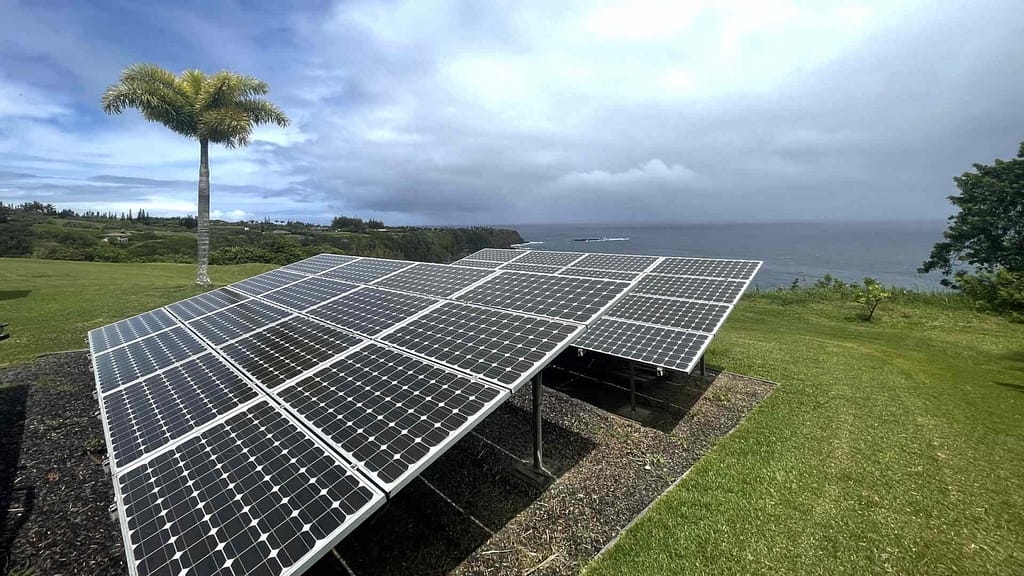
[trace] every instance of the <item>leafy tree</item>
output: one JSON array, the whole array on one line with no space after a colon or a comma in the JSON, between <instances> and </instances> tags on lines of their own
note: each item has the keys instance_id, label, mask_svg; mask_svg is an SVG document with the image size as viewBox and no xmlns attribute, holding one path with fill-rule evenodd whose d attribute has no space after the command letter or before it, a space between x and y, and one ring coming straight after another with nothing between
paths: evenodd
<instances>
[{"instance_id":1,"label":"leafy tree","mask_svg":"<svg viewBox=\"0 0 1024 576\"><path fill-rule=\"evenodd\" d=\"M942 282L950 287L956 285L947 278L954 275L954 269L960 263L967 263L979 271L994 272L1002 268L1012 272L1024 271L1024 143L1022 143L1016 159L1007 161L996 159L993 165L974 164L974 172L966 172L953 179L962 194L949 196L950 200L960 211L950 218L950 225L944 233L944 241L937 243L919 271L923 273L938 270L948 277Z\"/></svg>"},{"instance_id":2,"label":"leafy tree","mask_svg":"<svg viewBox=\"0 0 1024 576\"><path fill-rule=\"evenodd\" d=\"M854 284L851 287L853 291L853 297L856 302L865 306L866 317L866 321L870 322L876 310L881 302L891 297L891 293L885 290L881 283L875 279L870 277L865 277L863 281L863 286Z\"/></svg>"},{"instance_id":3,"label":"leafy tree","mask_svg":"<svg viewBox=\"0 0 1024 576\"><path fill-rule=\"evenodd\" d=\"M161 123L180 135L200 141L200 163L198 189L197 264L197 284L210 285L208 273L210 197L209 170L209 146L211 142L231 148L244 147L249 143L253 128L258 125L272 123L284 127L290 122L287 116L273 104L261 98L269 92L269 84L256 78L225 71L210 75L198 70L188 70L177 76L161 67L150 64L135 64L124 70L118 82L107 89L102 98L103 110L109 114L119 114L129 108L138 109L146 120Z\"/></svg>"}]
</instances>

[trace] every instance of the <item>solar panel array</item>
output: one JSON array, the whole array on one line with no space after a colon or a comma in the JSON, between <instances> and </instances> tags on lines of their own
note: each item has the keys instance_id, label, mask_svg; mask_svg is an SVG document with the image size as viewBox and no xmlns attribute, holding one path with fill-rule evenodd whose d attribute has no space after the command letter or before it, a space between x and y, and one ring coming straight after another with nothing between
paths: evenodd
<instances>
[{"instance_id":1,"label":"solar panel array","mask_svg":"<svg viewBox=\"0 0 1024 576\"><path fill-rule=\"evenodd\" d=\"M758 261L565 252L485 249L453 264L473 266L496 263L499 271L524 271L548 277L542 281L506 273L480 284L459 298L478 304L589 323L586 332L572 344L577 347L685 372L693 370L716 332L759 269ZM603 281L624 287L610 300L615 303L610 307L586 305L601 302L583 288L543 290L542 285L554 285L564 281L565 277Z\"/></svg>"},{"instance_id":2,"label":"solar panel array","mask_svg":"<svg viewBox=\"0 0 1024 576\"><path fill-rule=\"evenodd\" d=\"M594 254L486 249L450 266L323 254L91 331L88 338L131 574L139 575L193 573L298 574L571 344L685 370L704 349L757 268L757 263Z\"/></svg>"}]
</instances>

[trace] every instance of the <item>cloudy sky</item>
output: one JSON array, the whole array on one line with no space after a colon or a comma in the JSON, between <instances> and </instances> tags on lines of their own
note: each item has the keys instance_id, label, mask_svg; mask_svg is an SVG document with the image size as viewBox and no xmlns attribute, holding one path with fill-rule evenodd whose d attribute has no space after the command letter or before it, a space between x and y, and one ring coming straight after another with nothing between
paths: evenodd
<instances>
[{"instance_id":1,"label":"cloudy sky","mask_svg":"<svg viewBox=\"0 0 1024 576\"><path fill-rule=\"evenodd\" d=\"M1018 0L832 2L757 1L505 2L450 1L299 3L271 2L60 2L0 0L0 201L38 200L79 209L145 209L157 215L194 212L199 145L143 120L133 111L111 118L100 112L100 95L126 65L145 60L172 69L232 70L261 77L271 84L271 98L293 118L292 127L260 129L249 149L212 151L213 210L221 218L298 218L320 221L336 213L382 218L389 223L484 223L731 220L940 219L950 212L951 177L976 163L1014 156L1024 135L1024 15Z\"/></svg>"}]
</instances>

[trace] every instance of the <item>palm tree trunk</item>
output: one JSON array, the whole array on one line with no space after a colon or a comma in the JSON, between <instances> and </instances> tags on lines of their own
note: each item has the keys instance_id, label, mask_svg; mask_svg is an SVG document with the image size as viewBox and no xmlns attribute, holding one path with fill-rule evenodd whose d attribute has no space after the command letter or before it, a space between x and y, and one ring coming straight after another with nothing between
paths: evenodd
<instances>
[{"instance_id":1,"label":"palm tree trunk","mask_svg":"<svg viewBox=\"0 0 1024 576\"><path fill-rule=\"evenodd\" d=\"M211 281L208 274L209 232L210 204L209 161L208 155L209 141L204 139L200 140L201 154L198 190L197 242L198 246L197 261L198 265L197 270L196 285L210 285Z\"/></svg>"}]
</instances>

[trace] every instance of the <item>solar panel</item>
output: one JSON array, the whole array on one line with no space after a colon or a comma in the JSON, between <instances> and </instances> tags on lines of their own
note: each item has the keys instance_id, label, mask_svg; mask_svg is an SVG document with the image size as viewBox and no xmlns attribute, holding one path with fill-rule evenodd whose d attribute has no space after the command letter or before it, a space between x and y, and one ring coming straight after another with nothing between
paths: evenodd
<instances>
[{"instance_id":1,"label":"solar panel","mask_svg":"<svg viewBox=\"0 0 1024 576\"><path fill-rule=\"evenodd\" d=\"M289 406L388 491L396 490L455 441L469 425L478 421L509 396L509 392L428 363L401 352L372 344L355 350L328 366L278 391L277 395Z\"/></svg>"},{"instance_id":2,"label":"solar panel","mask_svg":"<svg viewBox=\"0 0 1024 576\"><path fill-rule=\"evenodd\" d=\"M549 356L562 348L583 327L566 323L447 301L440 306L408 321L382 336L381 340L449 366L455 367L515 389L549 360Z\"/></svg>"},{"instance_id":3,"label":"solar panel","mask_svg":"<svg viewBox=\"0 0 1024 576\"><path fill-rule=\"evenodd\" d=\"M711 336L707 334L702 334L664 327L641 324L608 318L602 318L573 343L574 346L672 369L691 372Z\"/></svg>"},{"instance_id":4,"label":"solar panel","mask_svg":"<svg viewBox=\"0 0 1024 576\"><path fill-rule=\"evenodd\" d=\"M220 289L214 290L168 305L166 308L184 322L188 321L208 313L221 309L249 298L248 296L225 287Z\"/></svg>"},{"instance_id":5,"label":"solar panel","mask_svg":"<svg viewBox=\"0 0 1024 576\"><path fill-rule=\"evenodd\" d=\"M277 269L246 279L231 285L230 288L240 292L254 296L257 296L286 285L304 279L304 275L289 272L283 269Z\"/></svg>"},{"instance_id":6,"label":"solar panel","mask_svg":"<svg viewBox=\"0 0 1024 576\"><path fill-rule=\"evenodd\" d=\"M745 281L647 274L637 285L633 292L662 296L731 304L739 298L745 287Z\"/></svg>"},{"instance_id":7,"label":"solar panel","mask_svg":"<svg viewBox=\"0 0 1024 576\"><path fill-rule=\"evenodd\" d=\"M176 325L175 319L163 309L156 309L88 332L90 347L94 353L102 352L120 344L146 336L153 332Z\"/></svg>"},{"instance_id":8,"label":"solar panel","mask_svg":"<svg viewBox=\"0 0 1024 576\"><path fill-rule=\"evenodd\" d=\"M609 279L630 282L637 278L641 274L632 272L613 271L581 268L577 267L569 267L562 270L559 274L564 275L582 277Z\"/></svg>"},{"instance_id":9,"label":"solar panel","mask_svg":"<svg viewBox=\"0 0 1024 576\"><path fill-rule=\"evenodd\" d=\"M292 312L277 306L257 300L248 300L189 322L188 326L211 344L217 346L275 322L289 316Z\"/></svg>"},{"instance_id":10,"label":"solar panel","mask_svg":"<svg viewBox=\"0 0 1024 576\"><path fill-rule=\"evenodd\" d=\"M358 285L322 277L311 277L304 280L264 294L262 298L296 311L303 311L340 295L351 290L356 289Z\"/></svg>"},{"instance_id":11,"label":"solar panel","mask_svg":"<svg viewBox=\"0 0 1024 576\"><path fill-rule=\"evenodd\" d=\"M585 254L577 252L532 251L528 251L525 255L520 258L516 259L516 262L528 264L550 265L560 267L569 265L580 259Z\"/></svg>"},{"instance_id":12,"label":"solar panel","mask_svg":"<svg viewBox=\"0 0 1024 576\"><path fill-rule=\"evenodd\" d=\"M281 269L292 272L309 275L314 275L325 271L331 268L351 262L358 259L358 257L352 256L332 254L320 254L285 266Z\"/></svg>"},{"instance_id":13,"label":"solar panel","mask_svg":"<svg viewBox=\"0 0 1024 576\"><path fill-rule=\"evenodd\" d=\"M653 269L651 273L681 276L692 276L744 280L752 279L761 262L738 260L717 260L690 258L676 258L666 258Z\"/></svg>"},{"instance_id":14,"label":"solar panel","mask_svg":"<svg viewBox=\"0 0 1024 576\"><path fill-rule=\"evenodd\" d=\"M634 294L630 294L609 310L606 316L709 333L713 333L730 309L725 305Z\"/></svg>"},{"instance_id":15,"label":"solar panel","mask_svg":"<svg viewBox=\"0 0 1024 576\"><path fill-rule=\"evenodd\" d=\"M341 267L322 273L321 276L328 278L357 283L368 283L414 264L408 261L368 258L364 258Z\"/></svg>"},{"instance_id":16,"label":"solar panel","mask_svg":"<svg viewBox=\"0 0 1024 576\"><path fill-rule=\"evenodd\" d=\"M162 369L167 368L185 359L207 351L201 341L184 327L177 326L92 356L100 393L105 393Z\"/></svg>"},{"instance_id":17,"label":"solar panel","mask_svg":"<svg viewBox=\"0 0 1024 576\"><path fill-rule=\"evenodd\" d=\"M452 263L452 265L480 268L486 268L491 269L499 267L502 263L499 261L490 261L467 259L461 259Z\"/></svg>"},{"instance_id":18,"label":"solar panel","mask_svg":"<svg viewBox=\"0 0 1024 576\"><path fill-rule=\"evenodd\" d=\"M640 272L645 270L658 259L653 256L631 255L605 254L589 254L581 260L575 263L576 267L592 269L597 269L614 271L635 272Z\"/></svg>"},{"instance_id":19,"label":"solar panel","mask_svg":"<svg viewBox=\"0 0 1024 576\"><path fill-rule=\"evenodd\" d=\"M500 262L508 262L521 256L529 252L521 250L486 248L467 256L467 259Z\"/></svg>"},{"instance_id":20,"label":"solar panel","mask_svg":"<svg viewBox=\"0 0 1024 576\"><path fill-rule=\"evenodd\" d=\"M503 264L500 269L505 270L509 270L529 272L549 274L553 274L559 271L562 268L558 266L554 266L531 264L526 264L516 261Z\"/></svg>"},{"instance_id":21,"label":"solar panel","mask_svg":"<svg viewBox=\"0 0 1024 576\"><path fill-rule=\"evenodd\" d=\"M141 576L196 574L281 575L302 572L384 502L383 495L268 402L262 401L118 476L115 482L124 524L130 572Z\"/></svg>"},{"instance_id":22,"label":"solar panel","mask_svg":"<svg viewBox=\"0 0 1024 576\"><path fill-rule=\"evenodd\" d=\"M592 319L609 303L628 288L630 284L609 280L547 275L519 272L506 272L488 280L457 297L456 299L485 306L580 322L586 322Z\"/></svg>"},{"instance_id":23,"label":"solar panel","mask_svg":"<svg viewBox=\"0 0 1024 576\"><path fill-rule=\"evenodd\" d=\"M306 312L311 316L369 337L375 335L440 301L433 298L369 287L363 287L339 298L316 307Z\"/></svg>"},{"instance_id":24,"label":"solar panel","mask_svg":"<svg viewBox=\"0 0 1024 576\"><path fill-rule=\"evenodd\" d=\"M112 464L115 471L226 413L257 396L257 390L242 378L215 354L205 353L104 396L102 401L110 442Z\"/></svg>"},{"instance_id":25,"label":"solar panel","mask_svg":"<svg viewBox=\"0 0 1024 576\"><path fill-rule=\"evenodd\" d=\"M447 297L467 287L492 274L491 270L474 269L438 264L421 263L402 270L385 278L376 281L373 285L430 296Z\"/></svg>"},{"instance_id":26,"label":"solar panel","mask_svg":"<svg viewBox=\"0 0 1024 576\"><path fill-rule=\"evenodd\" d=\"M229 343L221 347L224 354L256 381L269 388L273 388L360 343L361 339L324 324L299 316L294 316L279 323Z\"/></svg>"}]
</instances>

